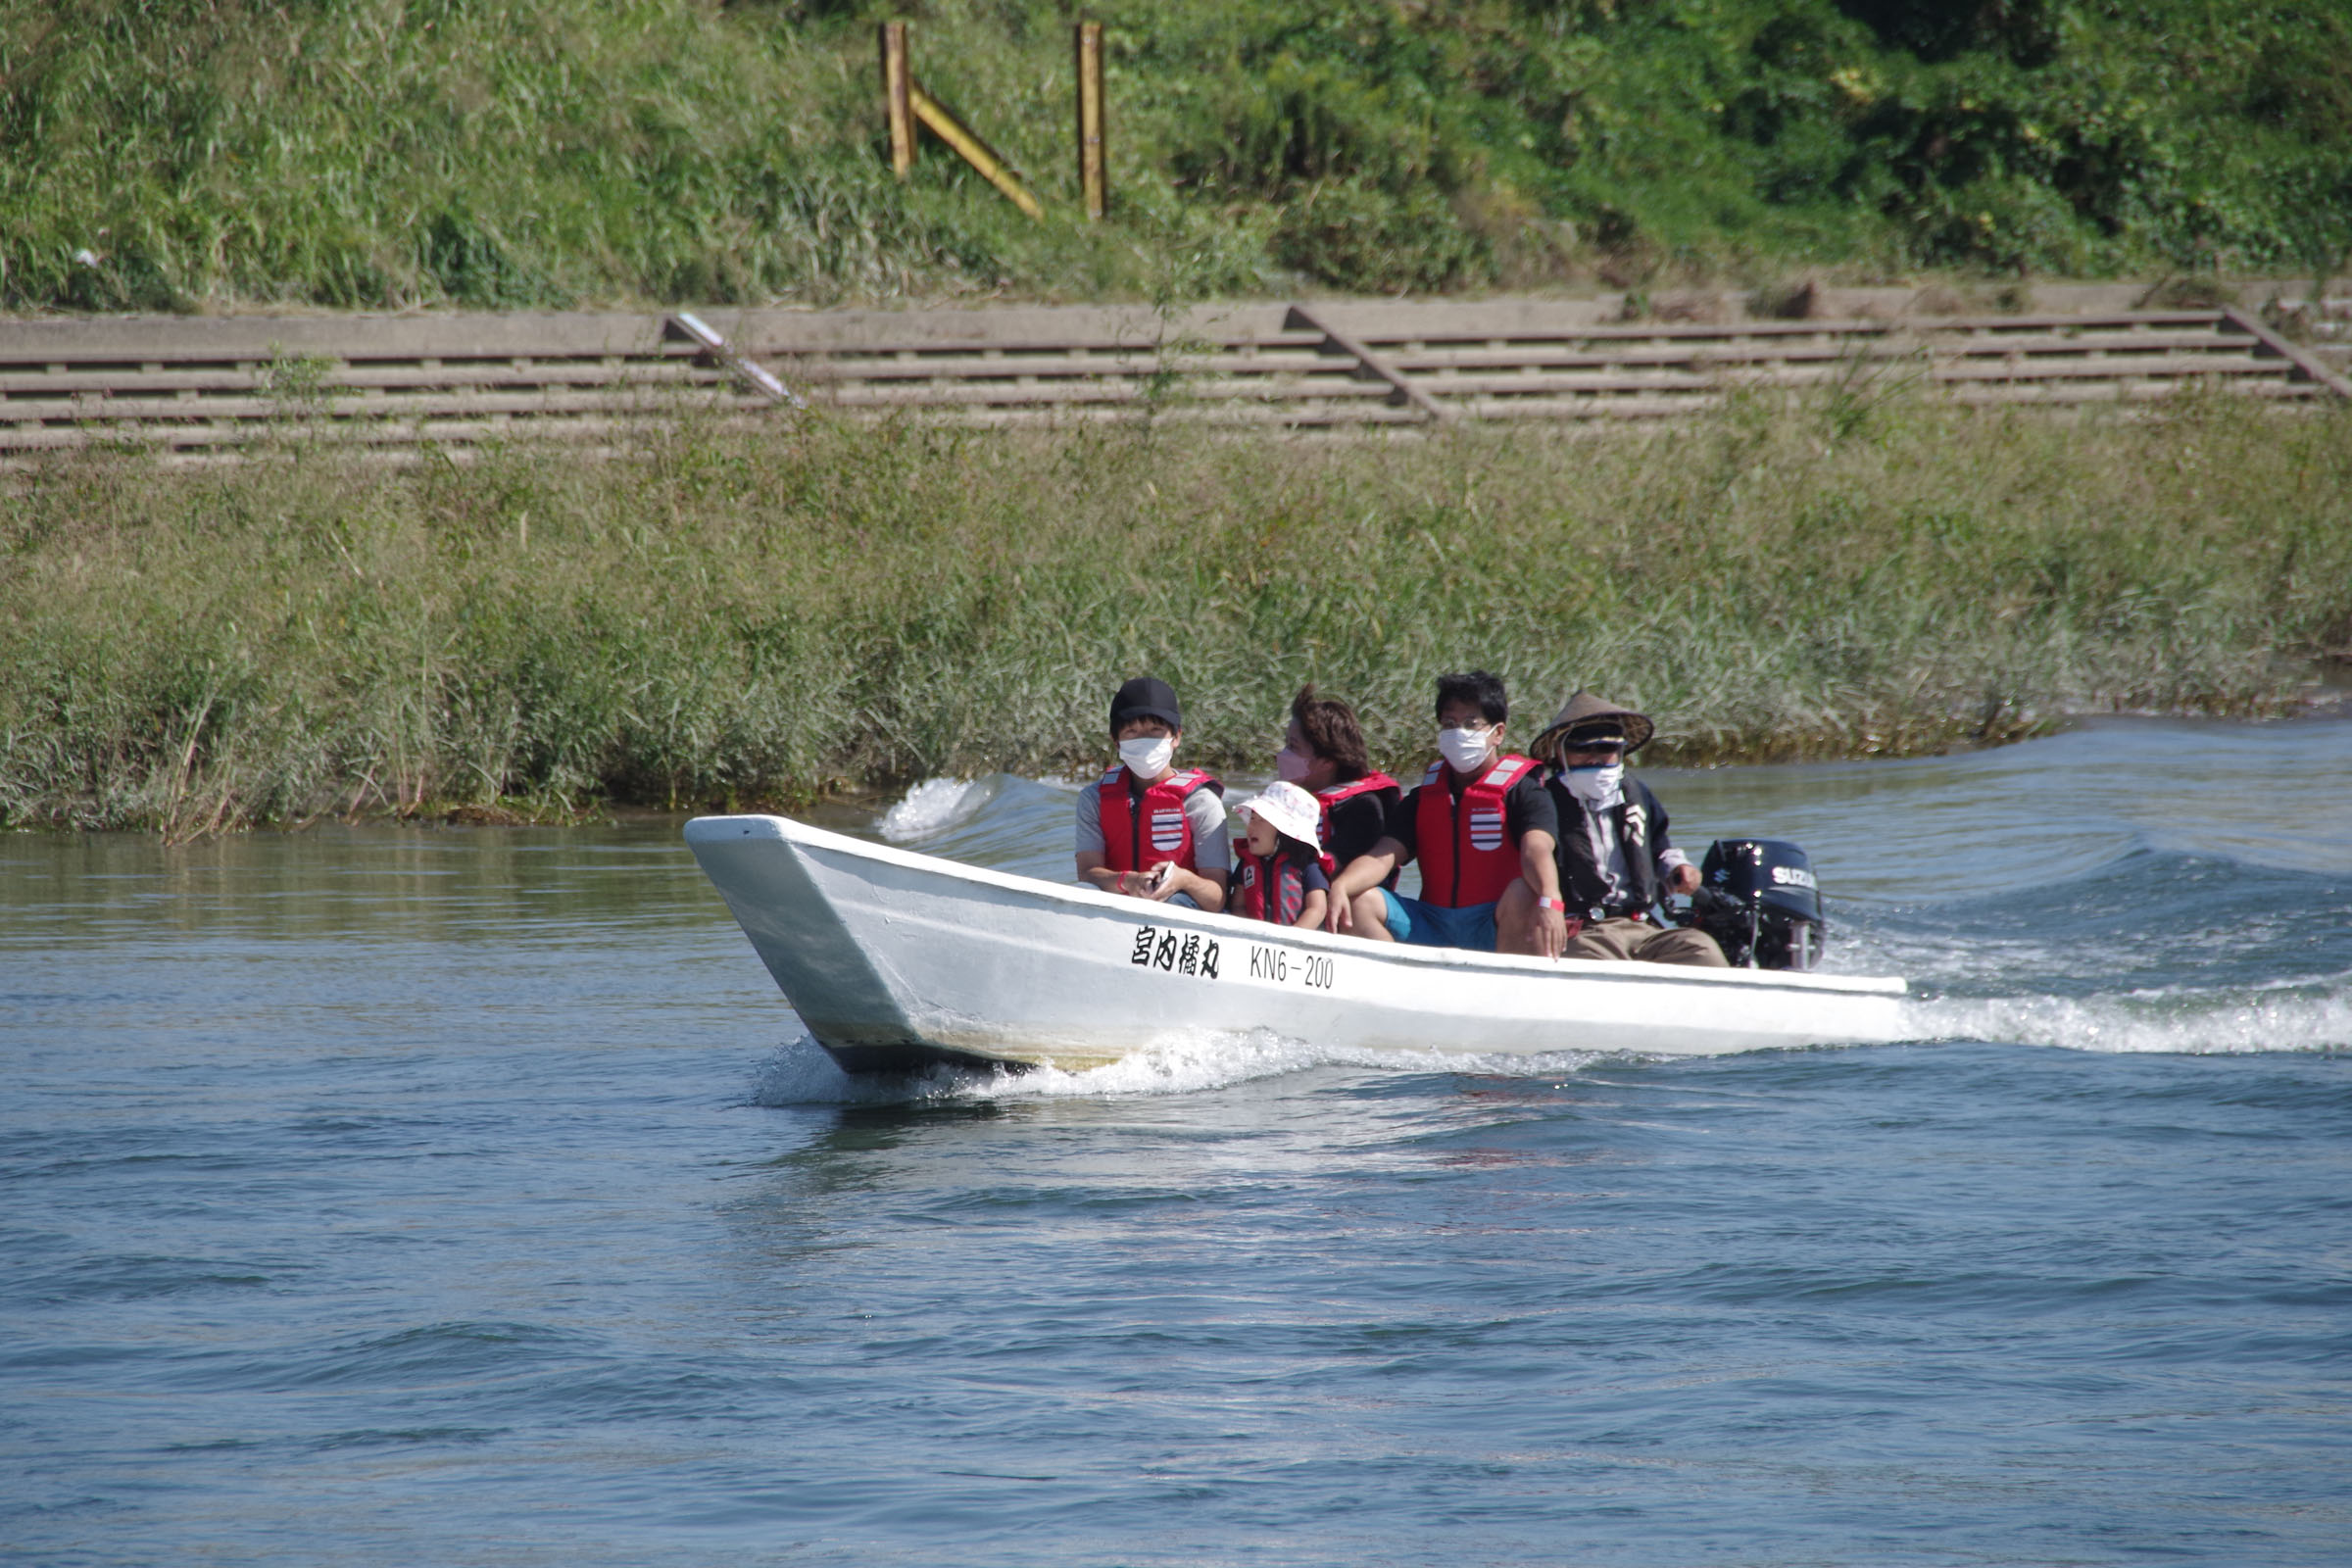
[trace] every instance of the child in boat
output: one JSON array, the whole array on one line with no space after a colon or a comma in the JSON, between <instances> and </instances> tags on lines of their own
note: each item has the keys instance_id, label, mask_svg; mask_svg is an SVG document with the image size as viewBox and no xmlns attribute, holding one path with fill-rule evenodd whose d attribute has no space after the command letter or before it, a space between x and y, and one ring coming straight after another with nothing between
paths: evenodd
<instances>
[{"instance_id":1,"label":"child in boat","mask_svg":"<svg viewBox=\"0 0 2352 1568\"><path fill-rule=\"evenodd\" d=\"M1212 911L1223 909L1230 880L1222 784L1202 769L1177 769L1173 758L1182 738L1181 713L1174 691L1162 680L1142 676L1124 683L1111 701L1109 731L1120 758L1096 783L1081 791L1076 809L1076 870L1080 880L1108 892Z\"/></svg>"},{"instance_id":2,"label":"child in boat","mask_svg":"<svg viewBox=\"0 0 2352 1568\"><path fill-rule=\"evenodd\" d=\"M1322 923L1329 894L1329 868L1317 844L1321 811L1317 799L1297 783L1275 782L1256 797L1235 808L1235 815L1246 824L1246 838L1236 847L1238 914L1284 925L1314 928Z\"/></svg>"}]
</instances>

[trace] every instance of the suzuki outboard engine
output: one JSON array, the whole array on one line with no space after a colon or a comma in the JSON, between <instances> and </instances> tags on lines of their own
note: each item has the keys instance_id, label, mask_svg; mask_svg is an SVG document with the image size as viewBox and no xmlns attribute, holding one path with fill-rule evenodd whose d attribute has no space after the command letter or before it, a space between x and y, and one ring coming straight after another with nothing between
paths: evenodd
<instances>
[{"instance_id":1,"label":"suzuki outboard engine","mask_svg":"<svg viewBox=\"0 0 2352 1568\"><path fill-rule=\"evenodd\" d=\"M1737 839L1714 841L1700 865L1701 885L1693 897L1691 924L1715 938L1732 966L1771 969L1811 969L1820 959L1826 930L1817 881L1803 850L1786 841Z\"/></svg>"}]
</instances>

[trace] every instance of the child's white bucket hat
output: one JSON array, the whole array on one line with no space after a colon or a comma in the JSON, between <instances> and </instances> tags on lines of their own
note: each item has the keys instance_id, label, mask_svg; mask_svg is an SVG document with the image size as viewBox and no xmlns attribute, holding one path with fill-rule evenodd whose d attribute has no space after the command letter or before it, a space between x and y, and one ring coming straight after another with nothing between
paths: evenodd
<instances>
[{"instance_id":1,"label":"child's white bucket hat","mask_svg":"<svg viewBox=\"0 0 2352 1568\"><path fill-rule=\"evenodd\" d=\"M1298 784L1283 781L1270 784L1258 795L1234 808L1237 815L1261 817L1280 833L1313 848L1319 845L1320 808L1313 796Z\"/></svg>"}]
</instances>

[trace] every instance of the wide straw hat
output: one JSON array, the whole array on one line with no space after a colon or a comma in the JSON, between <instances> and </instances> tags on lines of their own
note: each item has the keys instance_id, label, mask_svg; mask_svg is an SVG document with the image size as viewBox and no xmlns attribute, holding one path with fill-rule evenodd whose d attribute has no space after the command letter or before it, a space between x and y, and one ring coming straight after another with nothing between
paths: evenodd
<instances>
[{"instance_id":1,"label":"wide straw hat","mask_svg":"<svg viewBox=\"0 0 2352 1568\"><path fill-rule=\"evenodd\" d=\"M1312 847L1319 842L1320 808L1314 797L1298 784L1283 781L1269 784L1260 794L1235 808L1235 814L1263 818L1283 835Z\"/></svg>"},{"instance_id":2,"label":"wide straw hat","mask_svg":"<svg viewBox=\"0 0 2352 1568\"><path fill-rule=\"evenodd\" d=\"M1577 742L1587 745L1618 744L1629 754L1643 745L1655 731L1647 715L1616 706L1581 687L1568 699L1549 726L1539 734L1529 751L1539 760L1556 765L1562 751L1579 749Z\"/></svg>"}]
</instances>

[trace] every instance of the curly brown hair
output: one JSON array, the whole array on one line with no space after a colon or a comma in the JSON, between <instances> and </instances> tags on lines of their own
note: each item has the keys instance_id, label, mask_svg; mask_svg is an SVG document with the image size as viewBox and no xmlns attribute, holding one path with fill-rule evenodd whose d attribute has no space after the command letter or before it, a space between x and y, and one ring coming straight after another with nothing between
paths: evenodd
<instances>
[{"instance_id":1,"label":"curly brown hair","mask_svg":"<svg viewBox=\"0 0 2352 1568\"><path fill-rule=\"evenodd\" d=\"M1337 777L1340 782L1353 781L1370 771L1368 753L1358 722L1350 707L1342 701L1317 696L1312 682L1299 688L1290 711L1314 756L1329 759L1335 763Z\"/></svg>"}]
</instances>

